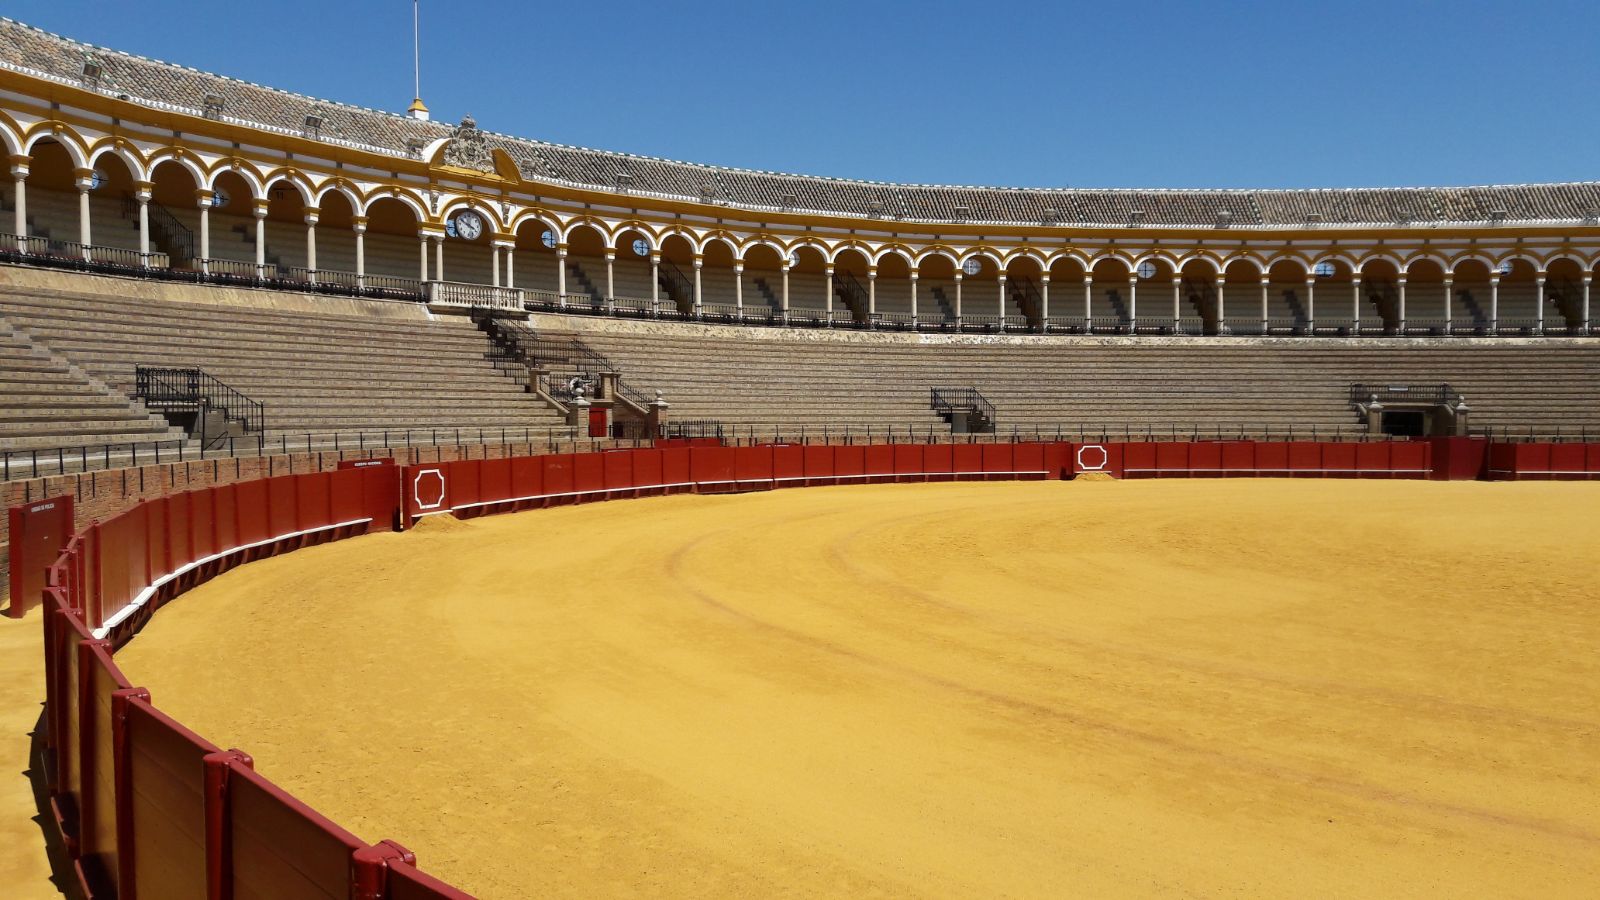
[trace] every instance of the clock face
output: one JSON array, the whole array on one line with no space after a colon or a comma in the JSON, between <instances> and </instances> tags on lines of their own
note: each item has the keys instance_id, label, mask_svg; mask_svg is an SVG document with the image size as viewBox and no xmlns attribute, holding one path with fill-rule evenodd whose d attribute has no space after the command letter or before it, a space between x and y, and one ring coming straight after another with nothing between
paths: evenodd
<instances>
[{"instance_id":1,"label":"clock face","mask_svg":"<svg viewBox=\"0 0 1600 900\"><path fill-rule=\"evenodd\" d=\"M476 212L466 211L457 215L454 219L456 233L464 240L475 240L483 233L483 220Z\"/></svg>"}]
</instances>

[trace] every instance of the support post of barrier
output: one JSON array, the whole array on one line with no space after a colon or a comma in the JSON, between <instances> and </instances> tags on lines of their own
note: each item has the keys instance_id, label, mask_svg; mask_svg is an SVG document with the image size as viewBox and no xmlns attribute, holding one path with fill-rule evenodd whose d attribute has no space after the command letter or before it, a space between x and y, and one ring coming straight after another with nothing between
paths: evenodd
<instances>
[{"instance_id":1,"label":"support post of barrier","mask_svg":"<svg viewBox=\"0 0 1600 900\"><path fill-rule=\"evenodd\" d=\"M118 900L137 900L136 887L133 822L132 763L126 725L128 708L131 700L138 699L148 704L151 700L149 692L144 687L115 690L111 695L112 733L114 769L113 774L116 826L118 885Z\"/></svg>"},{"instance_id":2,"label":"support post of barrier","mask_svg":"<svg viewBox=\"0 0 1600 900\"><path fill-rule=\"evenodd\" d=\"M351 900L384 900L388 893L387 888L388 865L392 862L402 862L413 867L416 863L415 855L399 844L390 840L383 840L377 844L356 850L352 857L352 887Z\"/></svg>"},{"instance_id":3,"label":"support post of barrier","mask_svg":"<svg viewBox=\"0 0 1600 900\"><path fill-rule=\"evenodd\" d=\"M207 900L232 900L232 858L229 828L230 813L229 802L229 771L235 765L253 769L253 761L250 756L236 749L208 754L202 758L205 774L205 794L204 798L205 828L204 836L207 874Z\"/></svg>"}]
</instances>

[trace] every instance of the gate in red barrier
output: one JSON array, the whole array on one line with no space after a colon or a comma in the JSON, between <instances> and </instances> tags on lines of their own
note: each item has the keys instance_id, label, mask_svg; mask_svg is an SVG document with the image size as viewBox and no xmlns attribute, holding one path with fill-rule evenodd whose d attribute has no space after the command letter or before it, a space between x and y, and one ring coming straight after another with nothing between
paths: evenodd
<instances>
[{"instance_id":1,"label":"gate in red barrier","mask_svg":"<svg viewBox=\"0 0 1600 900\"><path fill-rule=\"evenodd\" d=\"M9 603L7 614L14 618L21 618L27 611L40 603L46 583L46 571L66 546L73 532L74 508L72 497L63 495L12 508L9 512Z\"/></svg>"}]
</instances>

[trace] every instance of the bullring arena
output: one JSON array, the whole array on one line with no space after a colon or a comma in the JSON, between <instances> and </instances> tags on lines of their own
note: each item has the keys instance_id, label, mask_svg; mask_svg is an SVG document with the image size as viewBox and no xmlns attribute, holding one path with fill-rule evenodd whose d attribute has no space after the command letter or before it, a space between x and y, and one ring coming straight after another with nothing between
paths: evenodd
<instances>
[{"instance_id":1,"label":"bullring arena","mask_svg":"<svg viewBox=\"0 0 1600 900\"><path fill-rule=\"evenodd\" d=\"M1596 564L1600 559L1600 356L1589 296L1600 253L1600 184L1579 183L1421 189L1208 191L964 188L796 176L589 150L443 123L333 103L97 47L0 18L0 129L12 175L0 200L0 459L8 613L0 627L0 867L8 896L106 898L660 896L1591 896L1600 876Z\"/></svg>"}]
</instances>

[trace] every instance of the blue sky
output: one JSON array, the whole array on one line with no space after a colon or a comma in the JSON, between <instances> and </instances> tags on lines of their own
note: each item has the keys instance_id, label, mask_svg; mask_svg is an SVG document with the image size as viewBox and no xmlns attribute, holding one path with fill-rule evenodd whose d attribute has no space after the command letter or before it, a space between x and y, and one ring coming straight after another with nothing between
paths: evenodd
<instances>
[{"instance_id":1,"label":"blue sky","mask_svg":"<svg viewBox=\"0 0 1600 900\"><path fill-rule=\"evenodd\" d=\"M725 165L881 180L988 185L1110 187L1331 187L1498 183L1600 179L1600 73L1590 46L1600 29L1600 4L1592 2L1134 2L1114 3L830 2L540 3L505 0L423 0L423 96L438 119L473 114L484 128L559 142ZM6 0L4 15L75 38L326 98L401 112L412 97L410 0L288 0L269 2L138 0Z\"/></svg>"}]
</instances>

